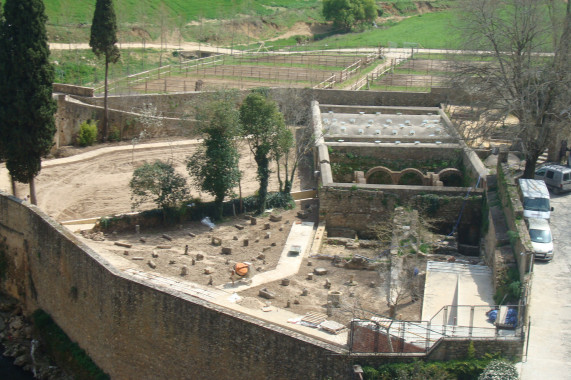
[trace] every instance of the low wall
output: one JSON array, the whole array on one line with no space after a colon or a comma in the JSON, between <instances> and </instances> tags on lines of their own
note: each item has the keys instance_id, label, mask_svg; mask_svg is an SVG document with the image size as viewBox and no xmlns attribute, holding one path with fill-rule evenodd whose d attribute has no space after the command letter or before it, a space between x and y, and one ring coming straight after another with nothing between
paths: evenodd
<instances>
[{"instance_id":1,"label":"low wall","mask_svg":"<svg viewBox=\"0 0 571 380\"><path fill-rule=\"evenodd\" d=\"M53 92L58 93L71 95L75 95L85 97L94 97L94 88L73 85L57 83L53 83Z\"/></svg>"},{"instance_id":2,"label":"low wall","mask_svg":"<svg viewBox=\"0 0 571 380\"><path fill-rule=\"evenodd\" d=\"M99 121L103 120L104 107L94 104L89 104L67 95L57 95L58 109L55 116L57 131L55 138L56 148L67 145L75 144L81 124L89 119ZM139 115L130 111L118 110L110 107L108 111L110 131L117 127L122 140L128 140L139 137L141 133L146 127L141 123ZM188 138L196 136L194 120L177 118L161 117L162 127L160 131L147 131L148 136L152 136L156 134L159 136L176 136Z\"/></svg>"},{"instance_id":3,"label":"low wall","mask_svg":"<svg viewBox=\"0 0 571 380\"><path fill-rule=\"evenodd\" d=\"M0 193L0 254L6 265L1 290L22 301L27 315L39 308L46 310L73 341L77 342L103 370L116 379L280 379L323 378L346 379L349 367L345 350L271 324L169 289L142 283L117 270L102 257L79 241L75 236L34 207L22 204L20 200Z\"/></svg>"}]
</instances>

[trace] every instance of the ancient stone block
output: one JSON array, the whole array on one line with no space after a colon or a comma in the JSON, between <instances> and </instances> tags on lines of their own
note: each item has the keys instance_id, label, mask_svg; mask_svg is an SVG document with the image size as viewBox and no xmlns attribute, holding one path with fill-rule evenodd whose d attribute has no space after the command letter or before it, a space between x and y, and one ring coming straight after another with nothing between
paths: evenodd
<instances>
[{"instance_id":1,"label":"ancient stone block","mask_svg":"<svg viewBox=\"0 0 571 380\"><path fill-rule=\"evenodd\" d=\"M210 274L214 273L214 269L211 267L207 267L205 268L204 269L204 274Z\"/></svg>"},{"instance_id":2,"label":"ancient stone block","mask_svg":"<svg viewBox=\"0 0 571 380\"><path fill-rule=\"evenodd\" d=\"M230 247L223 247L221 253L221 254L228 255L232 254L232 248Z\"/></svg>"},{"instance_id":3,"label":"ancient stone block","mask_svg":"<svg viewBox=\"0 0 571 380\"><path fill-rule=\"evenodd\" d=\"M243 246L249 246L249 239L244 239L243 242Z\"/></svg>"},{"instance_id":4,"label":"ancient stone block","mask_svg":"<svg viewBox=\"0 0 571 380\"><path fill-rule=\"evenodd\" d=\"M125 243L119 242L115 242L114 245L126 248L131 248L132 246L132 244Z\"/></svg>"},{"instance_id":5,"label":"ancient stone block","mask_svg":"<svg viewBox=\"0 0 571 380\"><path fill-rule=\"evenodd\" d=\"M235 227L236 228L239 230L243 230L244 228L244 226L239 224L236 224Z\"/></svg>"},{"instance_id":6,"label":"ancient stone block","mask_svg":"<svg viewBox=\"0 0 571 380\"><path fill-rule=\"evenodd\" d=\"M154 258L158 258L159 257L158 253L154 252L152 254L153 259Z\"/></svg>"},{"instance_id":7,"label":"ancient stone block","mask_svg":"<svg viewBox=\"0 0 571 380\"><path fill-rule=\"evenodd\" d=\"M187 266L182 266L181 270L181 274L179 275L184 276L188 274L188 270Z\"/></svg>"},{"instance_id":8,"label":"ancient stone block","mask_svg":"<svg viewBox=\"0 0 571 380\"><path fill-rule=\"evenodd\" d=\"M271 224L269 223L265 223L264 226L264 230L269 230L271 228Z\"/></svg>"},{"instance_id":9,"label":"ancient stone block","mask_svg":"<svg viewBox=\"0 0 571 380\"><path fill-rule=\"evenodd\" d=\"M196 261L200 261L204 259L204 255L201 253L197 253L196 256Z\"/></svg>"},{"instance_id":10,"label":"ancient stone block","mask_svg":"<svg viewBox=\"0 0 571 380\"><path fill-rule=\"evenodd\" d=\"M266 288L263 288L259 290L259 296L263 298L270 299L271 299L275 298L275 294L270 291Z\"/></svg>"},{"instance_id":11,"label":"ancient stone block","mask_svg":"<svg viewBox=\"0 0 571 380\"><path fill-rule=\"evenodd\" d=\"M251 225L257 225L257 218L253 217L250 217L250 221Z\"/></svg>"},{"instance_id":12,"label":"ancient stone block","mask_svg":"<svg viewBox=\"0 0 571 380\"><path fill-rule=\"evenodd\" d=\"M322 267L319 267L314 269L314 274L319 275L326 275L328 273L327 269Z\"/></svg>"},{"instance_id":13,"label":"ancient stone block","mask_svg":"<svg viewBox=\"0 0 571 380\"><path fill-rule=\"evenodd\" d=\"M170 235L166 234L162 234L162 238L163 238L169 241L172 241L173 239Z\"/></svg>"},{"instance_id":14,"label":"ancient stone block","mask_svg":"<svg viewBox=\"0 0 571 380\"><path fill-rule=\"evenodd\" d=\"M278 215L270 214L270 216L269 218L271 222L278 222L282 221L282 215Z\"/></svg>"},{"instance_id":15,"label":"ancient stone block","mask_svg":"<svg viewBox=\"0 0 571 380\"><path fill-rule=\"evenodd\" d=\"M150 268L155 269L156 267L156 263L153 262L155 261L149 260L148 263L147 263Z\"/></svg>"},{"instance_id":16,"label":"ancient stone block","mask_svg":"<svg viewBox=\"0 0 571 380\"><path fill-rule=\"evenodd\" d=\"M290 282L290 279L286 278L284 279L282 279L281 284L283 286L289 286Z\"/></svg>"},{"instance_id":17,"label":"ancient stone block","mask_svg":"<svg viewBox=\"0 0 571 380\"><path fill-rule=\"evenodd\" d=\"M222 242L222 240L220 238L212 237L211 242L212 245L215 246L221 246Z\"/></svg>"},{"instance_id":18,"label":"ancient stone block","mask_svg":"<svg viewBox=\"0 0 571 380\"><path fill-rule=\"evenodd\" d=\"M271 233L269 232L267 232L264 237L265 239L269 239L271 237Z\"/></svg>"}]
</instances>

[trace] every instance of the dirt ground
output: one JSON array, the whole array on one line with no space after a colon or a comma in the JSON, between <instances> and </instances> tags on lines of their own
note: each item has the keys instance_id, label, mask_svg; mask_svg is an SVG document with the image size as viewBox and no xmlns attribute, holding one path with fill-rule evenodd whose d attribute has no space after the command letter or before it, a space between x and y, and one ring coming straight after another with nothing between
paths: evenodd
<instances>
[{"instance_id":1,"label":"dirt ground","mask_svg":"<svg viewBox=\"0 0 571 380\"><path fill-rule=\"evenodd\" d=\"M129 184L134 169L145 163L149 163L159 159L164 161L172 160L177 172L181 174L192 184L184 162L198 148L199 140L185 140L189 143L181 146L167 143L165 147L133 152L131 145L119 144L110 144L98 145L99 149L106 147L121 146L125 149L83 160L81 155L96 149L84 148L65 148L60 154L64 156L74 155L70 158L78 161L62 164L57 160L45 160L42 170L36 180L36 191L38 199L38 206L56 220L64 221L113 215L132 211ZM243 196L253 195L259 186L256 177L256 164L247 145L243 144L240 149L240 168L243 174L241 184ZM11 194L9 179L5 165L0 164L0 189ZM191 186L191 195L208 202L212 197ZM18 192L21 199L29 193L28 185L18 183ZM270 191L278 190L277 176L272 174L269 187ZM293 191L300 190L300 179L298 175L294 180ZM153 209L154 205L149 203L141 206L138 210ZM235 193L240 194L237 187ZM143 147L144 143L137 146Z\"/></svg>"}]
</instances>

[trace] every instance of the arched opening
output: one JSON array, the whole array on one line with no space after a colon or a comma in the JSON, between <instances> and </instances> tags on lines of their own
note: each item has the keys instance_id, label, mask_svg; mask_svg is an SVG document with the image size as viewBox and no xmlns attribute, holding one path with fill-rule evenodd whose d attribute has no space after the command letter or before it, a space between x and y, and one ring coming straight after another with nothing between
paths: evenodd
<instances>
[{"instance_id":1,"label":"arched opening","mask_svg":"<svg viewBox=\"0 0 571 380\"><path fill-rule=\"evenodd\" d=\"M377 171L369 176L367 179L367 183L370 184L393 184L392 177L388 172L384 171Z\"/></svg>"},{"instance_id":2,"label":"arched opening","mask_svg":"<svg viewBox=\"0 0 571 380\"><path fill-rule=\"evenodd\" d=\"M424 185L424 177L422 173L416 169L406 169L401 175L398 182L399 185L412 186L420 186Z\"/></svg>"},{"instance_id":3,"label":"arched opening","mask_svg":"<svg viewBox=\"0 0 571 380\"><path fill-rule=\"evenodd\" d=\"M463 175L458 169L450 168L448 169L443 169L439 174L439 179L445 187L463 187Z\"/></svg>"}]
</instances>

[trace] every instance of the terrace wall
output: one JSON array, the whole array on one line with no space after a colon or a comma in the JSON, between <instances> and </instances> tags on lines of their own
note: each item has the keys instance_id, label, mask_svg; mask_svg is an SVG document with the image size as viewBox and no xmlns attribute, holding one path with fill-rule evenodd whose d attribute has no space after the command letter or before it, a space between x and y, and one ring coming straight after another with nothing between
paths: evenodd
<instances>
[{"instance_id":1,"label":"terrace wall","mask_svg":"<svg viewBox=\"0 0 571 380\"><path fill-rule=\"evenodd\" d=\"M101 256L77 240L75 236L35 207L27 205L15 198L0 192L0 254L4 265L1 290L22 301L26 315L39 308L45 310L73 341L77 342L103 370L115 379L318 379L326 378L347 379L349 366L346 350L303 335L207 302L203 300L166 288L139 282L115 268Z\"/></svg>"}]
</instances>

